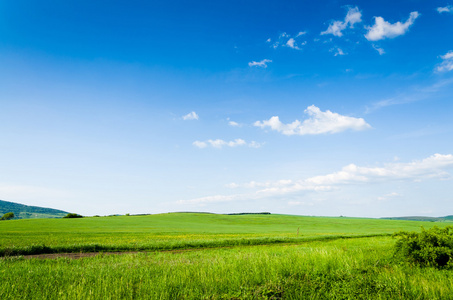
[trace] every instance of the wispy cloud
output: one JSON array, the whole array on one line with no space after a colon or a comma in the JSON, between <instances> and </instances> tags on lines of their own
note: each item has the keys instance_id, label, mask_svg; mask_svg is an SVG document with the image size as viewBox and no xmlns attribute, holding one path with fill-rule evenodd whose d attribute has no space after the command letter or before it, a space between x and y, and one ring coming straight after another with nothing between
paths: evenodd
<instances>
[{"instance_id":1,"label":"wispy cloud","mask_svg":"<svg viewBox=\"0 0 453 300\"><path fill-rule=\"evenodd\" d=\"M373 44L374 45L372 45L375 50L380 54L378 55L382 55L386 53L385 52L384 49L381 48Z\"/></svg>"},{"instance_id":2,"label":"wispy cloud","mask_svg":"<svg viewBox=\"0 0 453 300\"><path fill-rule=\"evenodd\" d=\"M189 113L188 114L183 116L182 119L185 120L198 120L199 118L198 114L195 112L193 111Z\"/></svg>"},{"instance_id":3,"label":"wispy cloud","mask_svg":"<svg viewBox=\"0 0 453 300\"><path fill-rule=\"evenodd\" d=\"M289 124L285 124L280 121L278 116L272 116L269 120L257 121L253 125L263 129L268 127L285 135L310 135L330 133L338 133L347 130L363 130L371 128L371 127L364 119L345 116L332 112L328 110L324 112L317 107L313 105L308 107L304 112L310 117L302 122L296 120Z\"/></svg>"},{"instance_id":4,"label":"wispy cloud","mask_svg":"<svg viewBox=\"0 0 453 300\"><path fill-rule=\"evenodd\" d=\"M409 30L409 28L420 15L417 11L411 12L409 17L407 21L403 23L399 22L392 24L386 21L381 17L375 17L375 24L369 28L369 26L365 27L368 31L365 35L365 38L370 41L374 41L381 40L387 38L394 38L398 36L403 35Z\"/></svg>"},{"instance_id":5,"label":"wispy cloud","mask_svg":"<svg viewBox=\"0 0 453 300\"><path fill-rule=\"evenodd\" d=\"M231 183L227 186L232 188L253 189L254 191L250 192L246 192L230 195L218 195L179 201L180 204L199 204L215 202L225 202L241 200L252 200L303 192L323 192L341 188L341 186L354 185L374 184L378 182L382 182L400 180L419 181L436 178L439 179L447 179L451 178L450 172L445 171L453 168L453 154L435 154L427 158L406 163L388 163L378 167L361 167L354 164L347 165L339 171L323 175L311 177L300 180L283 180L263 182L257 182L253 181L248 183L242 184ZM400 196L399 194L393 192L382 196L382 200Z\"/></svg>"},{"instance_id":6,"label":"wispy cloud","mask_svg":"<svg viewBox=\"0 0 453 300\"><path fill-rule=\"evenodd\" d=\"M393 97L378 101L367 107L365 113L370 113L375 111L389 106L405 104L409 103L423 100L427 98L427 95L424 93L411 93L409 94L403 94Z\"/></svg>"},{"instance_id":7,"label":"wispy cloud","mask_svg":"<svg viewBox=\"0 0 453 300\"><path fill-rule=\"evenodd\" d=\"M347 54L345 53L344 53L342 49L338 47L333 47L335 48L331 48L329 51L329 52L333 52L334 54L334 56L342 56Z\"/></svg>"},{"instance_id":8,"label":"wispy cloud","mask_svg":"<svg viewBox=\"0 0 453 300\"><path fill-rule=\"evenodd\" d=\"M448 5L445 7L438 7L437 10L439 13L453 13L453 7L452 5Z\"/></svg>"},{"instance_id":9,"label":"wispy cloud","mask_svg":"<svg viewBox=\"0 0 453 300\"><path fill-rule=\"evenodd\" d=\"M230 120L229 116L226 120L228 121L228 125L232 127L241 127L244 125L237 122Z\"/></svg>"},{"instance_id":10,"label":"wispy cloud","mask_svg":"<svg viewBox=\"0 0 453 300\"><path fill-rule=\"evenodd\" d=\"M241 124L238 123L234 121L229 121L228 124L233 127L241 127Z\"/></svg>"},{"instance_id":11,"label":"wispy cloud","mask_svg":"<svg viewBox=\"0 0 453 300\"><path fill-rule=\"evenodd\" d=\"M254 61L248 63L249 67L260 67L267 68L267 64L272 62L273 61L268 59L264 59L258 62Z\"/></svg>"},{"instance_id":12,"label":"wispy cloud","mask_svg":"<svg viewBox=\"0 0 453 300\"><path fill-rule=\"evenodd\" d=\"M439 72L445 72L452 71L453 69L453 50L451 50L444 55L443 55L439 57L443 60L436 68L436 70Z\"/></svg>"},{"instance_id":13,"label":"wispy cloud","mask_svg":"<svg viewBox=\"0 0 453 300\"><path fill-rule=\"evenodd\" d=\"M377 200L382 201L384 201L392 199L392 198L401 197L401 195L400 194L395 192L391 192L391 193L386 194L382 196L377 197Z\"/></svg>"},{"instance_id":14,"label":"wispy cloud","mask_svg":"<svg viewBox=\"0 0 453 300\"><path fill-rule=\"evenodd\" d=\"M236 139L232 141L225 141L221 139L211 140L212 139L205 141L197 141L193 142L193 145L199 148L205 148L209 146L213 147L214 148L220 149L224 147L232 147L245 146L253 148L258 148L262 146L262 144L257 142L253 141L249 143L242 139Z\"/></svg>"},{"instance_id":15,"label":"wispy cloud","mask_svg":"<svg viewBox=\"0 0 453 300\"><path fill-rule=\"evenodd\" d=\"M321 32L321 35L330 34L331 34L338 37L344 36L343 35L342 31L346 29L349 25L349 28L353 28L354 24L362 22L361 17L362 15L357 6L352 8L350 7L344 20L345 21L333 21L329 26L326 31Z\"/></svg>"},{"instance_id":16,"label":"wispy cloud","mask_svg":"<svg viewBox=\"0 0 453 300\"><path fill-rule=\"evenodd\" d=\"M444 88L453 84L453 78L448 79L442 79L435 83L428 86L422 87L413 88L409 91L396 96L392 97L372 103L370 106L366 107L365 113L371 113L375 111L389 106L407 104L414 102L432 99L435 94L440 91Z\"/></svg>"},{"instance_id":17,"label":"wispy cloud","mask_svg":"<svg viewBox=\"0 0 453 300\"><path fill-rule=\"evenodd\" d=\"M302 50L301 46L303 46L307 44L307 42L305 41L300 41L299 37L306 35L307 31L301 31L293 37L285 32L281 33L278 37L276 41L272 44L272 48L276 49L279 47L286 47L297 50ZM271 39L268 39L267 42L271 42Z\"/></svg>"},{"instance_id":18,"label":"wispy cloud","mask_svg":"<svg viewBox=\"0 0 453 300\"><path fill-rule=\"evenodd\" d=\"M303 31L299 32L296 36L296 38L303 35L304 35L308 33L306 31Z\"/></svg>"}]
</instances>

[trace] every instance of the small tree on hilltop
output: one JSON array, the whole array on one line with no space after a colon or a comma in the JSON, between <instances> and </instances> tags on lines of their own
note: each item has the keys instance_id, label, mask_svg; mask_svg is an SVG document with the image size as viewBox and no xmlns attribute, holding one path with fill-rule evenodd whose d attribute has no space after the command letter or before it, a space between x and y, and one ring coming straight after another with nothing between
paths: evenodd
<instances>
[{"instance_id":1,"label":"small tree on hilltop","mask_svg":"<svg viewBox=\"0 0 453 300\"><path fill-rule=\"evenodd\" d=\"M15 216L13 212L8 212L7 214L6 212L0 220L9 220L13 218L15 217L13 216Z\"/></svg>"},{"instance_id":2,"label":"small tree on hilltop","mask_svg":"<svg viewBox=\"0 0 453 300\"><path fill-rule=\"evenodd\" d=\"M62 218L83 218L83 216L75 213L68 213L67 215Z\"/></svg>"}]
</instances>

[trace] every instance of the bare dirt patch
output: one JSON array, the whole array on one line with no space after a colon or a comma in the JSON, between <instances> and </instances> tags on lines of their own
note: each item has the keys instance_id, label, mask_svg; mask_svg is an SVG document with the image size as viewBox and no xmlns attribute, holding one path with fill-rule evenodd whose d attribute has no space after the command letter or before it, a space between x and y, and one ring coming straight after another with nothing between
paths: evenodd
<instances>
[{"instance_id":1,"label":"bare dirt patch","mask_svg":"<svg viewBox=\"0 0 453 300\"><path fill-rule=\"evenodd\" d=\"M21 256L26 259L34 259L32 258L41 259L53 259L62 258L79 259L87 257L93 257L99 255L117 255L124 254L139 253L137 252L89 252L85 253L58 253L48 254L26 255Z\"/></svg>"}]
</instances>

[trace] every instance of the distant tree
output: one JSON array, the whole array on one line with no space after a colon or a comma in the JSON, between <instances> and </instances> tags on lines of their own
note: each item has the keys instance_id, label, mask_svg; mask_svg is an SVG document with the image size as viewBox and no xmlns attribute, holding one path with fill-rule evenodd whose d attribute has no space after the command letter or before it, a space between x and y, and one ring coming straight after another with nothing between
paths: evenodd
<instances>
[{"instance_id":1,"label":"distant tree","mask_svg":"<svg viewBox=\"0 0 453 300\"><path fill-rule=\"evenodd\" d=\"M83 218L83 216L75 213L68 213L67 215L62 218Z\"/></svg>"},{"instance_id":2,"label":"distant tree","mask_svg":"<svg viewBox=\"0 0 453 300\"><path fill-rule=\"evenodd\" d=\"M13 216L15 216L13 212L8 212L7 214L6 212L0 220L9 220L13 218L15 217Z\"/></svg>"}]
</instances>

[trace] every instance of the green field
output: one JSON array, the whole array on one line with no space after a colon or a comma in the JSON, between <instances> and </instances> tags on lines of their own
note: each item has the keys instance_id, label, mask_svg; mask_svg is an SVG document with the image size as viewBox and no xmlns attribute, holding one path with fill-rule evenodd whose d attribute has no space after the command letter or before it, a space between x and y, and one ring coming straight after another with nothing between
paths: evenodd
<instances>
[{"instance_id":1,"label":"green field","mask_svg":"<svg viewBox=\"0 0 453 300\"><path fill-rule=\"evenodd\" d=\"M99 217L76 219L15 220L0 222L0 248L4 257L0 262L0 298L5 299L325 299L453 299L453 275L452 271L419 267L395 260L392 254L395 241L389 234L401 230L420 230L420 226L431 227L434 223L372 219L307 217L282 215L229 215L174 213L144 216ZM7 256L14 254L27 254L69 252L114 251L144 251L119 255L101 254L80 259L62 257L55 259L28 259L24 256ZM449 223L435 223L440 227Z\"/></svg>"}]
</instances>

